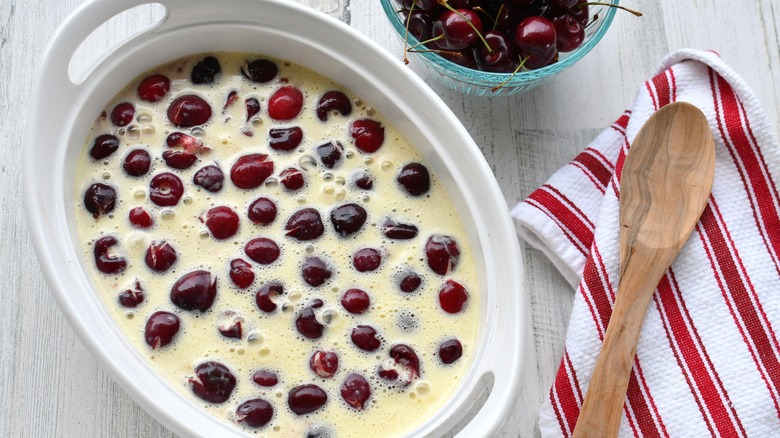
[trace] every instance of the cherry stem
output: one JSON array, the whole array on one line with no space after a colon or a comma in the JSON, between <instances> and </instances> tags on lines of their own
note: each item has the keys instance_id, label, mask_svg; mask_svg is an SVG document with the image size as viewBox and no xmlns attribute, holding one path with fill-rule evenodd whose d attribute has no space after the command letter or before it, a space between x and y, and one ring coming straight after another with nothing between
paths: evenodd
<instances>
[{"instance_id":1,"label":"cherry stem","mask_svg":"<svg viewBox=\"0 0 780 438\"><path fill-rule=\"evenodd\" d=\"M444 53L453 56L461 58L465 57L463 54L456 51L445 50L437 49L428 49L422 50L410 49L410 52L417 53L435 53L440 54Z\"/></svg>"},{"instance_id":2,"label":"cherry stem","mask_svg":"<svg viewBox=\"0 0 780 438\"><path fill-rule=\"evenodd\" d=\"M603 6L612 7L623 10L632 14L640 18L643 14L641 12L634 10L618 5L610 3L602 2L587 2L585 3L580 3L576 5L580 7L583 6Z\"/></svg>"},{"instance_id":3,"label":"cherry stem","mask_svg":"<svg viewBox=\"0 0 780 438\"><path fill-rule=\"evenodd\" d=\"M592 20L588 23L585 26L586 29L592 25L598 20L599 16L597 13L595 15L594 13Z\"/></svg>"},{"instance_id":4,"label":"cherry stem","mask_svg":"<svg viewBox=\"0 0 780 438\"><path fill-rule=\"evenodd\" d=\"M418 47L441 39L445 37L444 36L443 34L438 36L418 43L414 45L409 47L409 50L412 51Z\"/></svg>"},{"instance_id":5,"label":"cherry stem","mask_svg":"<svg viewBox=\"0 0 780 438\"><path fill-rule=\"evenodd\" d=\"M530 55L528 55L524 58L523 58L518 66L510 76L505 80L491 89L492 92L496 92L498 90L511 80L524 66L526 62L530 57Z\"/></svg>"},{"instance_id":6,"label":"cherry stem","mask_svg":"<svg viewBox=\"0 0 780 438\"><path fill-rule=\"evenodd\" d=\"M413 0L406 20L405 27L404 43L403 60L404 64L410 64L407 56L408 52L408 41L409 29L412 11L413 11L416 4L416 0Z\"/></svg>"},{"instance_id":7,"label":"cherry stem","mask_svg":"<svg viewBox=\"0 0 780 438\"><path fill-rule=\"evenodd\" d=\"M497 27L499 17L500 17L504 10L506 6L506 4L505 3L501 3L501 4L494 20L492 29L495 30Z\"/></svg>"},{"instance_id":8,"label":"cherry stem","mask_svg":"<svg viewBox=\"0 0 780 438\"><path fill-rule=\"evenodd\" d=\"M472 20L467 19L464 15L448 4L448 0L438 0L438 3L446 8L451 11L455 13L465 20L468 24L476 33L487 49L488 53L492 54L494 50L492 48L485 39L482 34L471 21Z\"/></svg>"}]
</instances>

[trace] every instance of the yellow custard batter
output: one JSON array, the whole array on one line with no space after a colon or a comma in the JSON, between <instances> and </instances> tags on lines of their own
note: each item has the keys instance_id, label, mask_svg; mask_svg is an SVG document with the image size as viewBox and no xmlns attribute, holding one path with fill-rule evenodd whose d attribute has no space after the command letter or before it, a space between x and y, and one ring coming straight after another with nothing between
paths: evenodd
<instances>
[{"instance_id":1,"label":"yellow custard batter","mask_svg":"<svg viewBox=\"0 0 780 438\"><path fill-rule=\"evenodd\" d=\"M80 200L89 186L98 181L116 189L117 201L113 211L95 218L79 200L75 215L86 268L97 291L123 332L167 380L203 408L242 431L263 436L304 437L308 434L339 437L398 436L414 429L435 413L452 394L468 368L475 345L479 309L476 268L466 233L444 188L433 174L429 193L417 197L406 194L395 180L403 164L426 161L380 114L344 87L307 69L275 59L280 71L269 83L253 83L241 74L241 67L262 56L236 53L217 53L221 71L210 85L195 85L189 80L193 66L208 55L195 55L160 66L128 85L105 108L86 139L74 184ZM207 312L181 310L170 301L170 288L182 275L202 268L217 278L217 297ZM229 368L238 381L227 402L213 404L198 398L191 389L196 365L214 360ZM377 375L378 368L390 359L389 349L398 343L412 347L420 360L420 376L407 385L389 383ZM273 174L257 189L238 189L230 180L230 169L238 157L251 153L265 153L274 164ZM191 128L175 128L165 114L172 101L183 94L196 94L210 104L213 114L206 124ZM170 169L160 156L167 148L166 137L175 130L197 137L208 150L199 151L197 162L186 170ZM426 262L425 241L435 234L451 236L461 248L457 265L444 276L434 273ZM305 243L285 235L285 225L292 212L310 206L320 211L325 229L323 236ZM267 104L272 92L284 85L294 85L304 93L303 111L292 120L281 122L270 119ZM181 327L170 344L153 349L145 342L144 331L148 317L160 309L178 315ZM165 171L177 175L185 185L183 198L173 207L159 207L149 200L150 178ZM363 205L369 216L360 231L345 238L335 233L328 212L345 202ZM328 394L327 404L312 413L299 416L287 407L288 392L295 386L314 383ZM348 129L352 121L367 118L380 122L385 130L385 141L378 151L368 154L356 148ZM203 221L204 214L214 206L228 206L241 218L237 234L225 240L214 239ZM255 429L237 421L236 409L243 401L259 397L273 405L273 417L267 425ZM126 260L127 267L119 274L103 274L97 269L93 252L96 240L108 234L119 240L110 253ZM372 394L362 411L351 407L340 396L340 386L350 373L362 374L370 384ZM303 337L295 328L296 315L314 298L325 302L315 313L325 327L323 337L314 340ZM345 117L335 111L322 123L314 111L319 98L329 89L344 92L352 101L352 113ZM153 272L143 260L150 243L163 239L175 248L178 260L166 272ZM268 266L255 263L244 253L244 245L255 237L271 237L282 249L279 258ZM303 142L292 152L275 151L269 147L269 128L299 126L304 131ZM301 279L301 264L308 256L319 256L331 265L333 273L324 285L312 288ZM462 284L470 295L462 311L452 314L443 311L437 295L448 279ZM170 91L156 104L138 99L137 83L150 74L162 74L170 79ZM210 164L217 164L225 174L224 187L213 194L191 183L196 170ZM247 206L260 196L272 199L279 209L275 222L258 226L247 218ZM151 170L140 178L127 175L121 166L126 155L135 148L147 149L152 158ZM316 350L336 352L340 361L334 377L318 377L309 366L310 358ZM371 353L355 347L349 336L356 325L370 325L378 331L382 346ZM341 306L341 295L351 287L365 290L372 300L367 312L353 316ZM273 280L284 285L284 294L274 298L278 310L270 314L258 310L254 293ZM317 146L336 139L345 147L340 165L333 169L322 167L315 151ZM420 233L411 240L388 239L379 230L386 218L416 225ZM359 273L352 265L352 254L369 246L383 253L379 270ZM230 261L238 257L250 263L256 279L247 289L240 289L229 279ZM120 141L118 150L102 160L93 160L89 152L97 135L114 134ZM463 345L463 357L451 364L441 364L438 345L454 337ZM132 122L123 127L115 126L107 115L120 102L131 102L135 110ZM280 184L280 172L291 167L302 170L306 182L304 188L292 192ZM137 281L143 290L145 300L134 309L119 305L119 292L134 288ZM399 291L399 275L412 270L422 277L422 286L411 294ZM139 205L149 212L155 225L144 229L132 226L127 213ZM278 374L279 384L265 388L251 381L256 370L270 370ZM355 174L363 170L373 176L373 188L365 190L354 187ZM242 329L241 339L224 337L219 331L240 321ZM253 96L260 104L260 112L248 121L245 100ZM236 91L237 100L223 111L229 92Z\"/></svg>"}]
</instances>

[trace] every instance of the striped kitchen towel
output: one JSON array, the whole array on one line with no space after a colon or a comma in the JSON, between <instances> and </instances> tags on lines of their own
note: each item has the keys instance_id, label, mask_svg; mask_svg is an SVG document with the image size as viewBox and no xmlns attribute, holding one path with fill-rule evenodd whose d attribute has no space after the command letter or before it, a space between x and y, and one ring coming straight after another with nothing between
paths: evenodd
<instances>
[{"instance_id":1,"label":"striped kitchen towel","mask_svg":"<svg viewBox=\"0 0 780 438\"><path fill-rule=\"evenodd\" d=\"M704 111L716 140L716 172L712 193L698 225L656 290L642 329L621 422L620 437L780 436L780 263L780 200L777 184L780 179L780 154L776 137L755 95L731 68L712 52L682 50L668 55L653 78L644 84L632 107L580 154L511 211L523 239L546 254L576 290L563 356L554 382L540 411L539 425L543 437L566 437L571 436L611 313L618 279L619 245L619 182L623 161L636 134L651 114L672 101L687 101Z\"/></svg>"}]
</instances>

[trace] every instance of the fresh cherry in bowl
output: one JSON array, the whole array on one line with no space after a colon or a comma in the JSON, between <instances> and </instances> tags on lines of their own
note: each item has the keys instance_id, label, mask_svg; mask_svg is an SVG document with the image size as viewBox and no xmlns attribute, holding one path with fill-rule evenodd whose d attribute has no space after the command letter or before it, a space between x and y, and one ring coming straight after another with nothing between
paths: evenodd
<instances>
[{"instance_id":1,"label":"fresh cherry in bowl","mask_svg":"<svg viewBox=\"0 0 780 438\"><path fill-rule=\"evenodd\" d=\"M451 89L478 96L508 95L528 90L544 82L575 63L593 49L609 27L618 8L638 16L642 14L619 5L619 0L593 3L586 0L415 0L380 0L387 17L404 44L403 53L398 54L424 78L434 77Z\"/></svg>"}]
</instances>

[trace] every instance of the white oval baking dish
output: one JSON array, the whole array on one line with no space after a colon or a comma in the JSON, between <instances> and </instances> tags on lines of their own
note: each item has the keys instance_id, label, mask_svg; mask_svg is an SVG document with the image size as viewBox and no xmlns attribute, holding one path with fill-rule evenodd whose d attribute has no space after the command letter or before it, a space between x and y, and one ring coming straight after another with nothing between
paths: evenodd
<instances>
[{"instance_id":1,"label":"white oval baking dish","mask_svg":"<svg viewBox=\"0 0 780 438\"><path fill-rule=\"evenodd\" d=\"M165 18L157 25L129 39L101 60L80 84L73 83L67 74L71 57L84 39L104 22L126 9L152 2L141 0L92 0L83 4L59 27L39 67L27 126L24 159L24 190L29 226L40 263L53 295L75 332L108 372L144 409L177 434L188 436L240 436L242 431L206 413L158 376L115 325L89 281L80 261L74 221L74 172L76 160L96 114L124 86L146 70L182 56L200 52L234 51L259 53L301 64L345 85L383 113L422 152L460 210L479 263L481 314L479 344L466 377L454 394L438 413L411 432L408 436L438 436L446 433L465 416L481 392L492 384L491 392L481 409L458 435L463 437L494 436L515 407L527 333L527 307L522 288L523 267L518 244L505 201L486 161L458 119L424 82L375 43L336 19L284 0L158 0L166 9Z\"/></svg>"}]
</instances>

